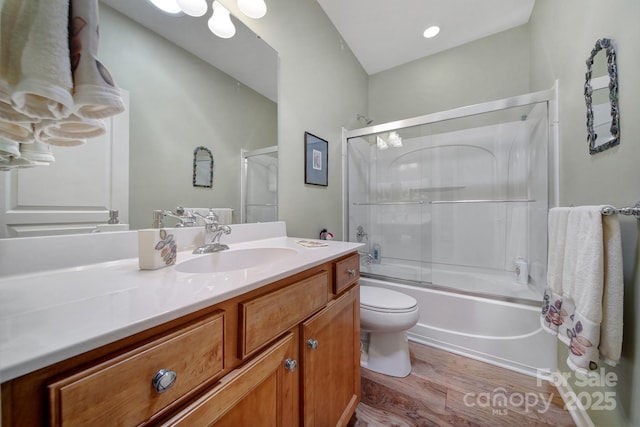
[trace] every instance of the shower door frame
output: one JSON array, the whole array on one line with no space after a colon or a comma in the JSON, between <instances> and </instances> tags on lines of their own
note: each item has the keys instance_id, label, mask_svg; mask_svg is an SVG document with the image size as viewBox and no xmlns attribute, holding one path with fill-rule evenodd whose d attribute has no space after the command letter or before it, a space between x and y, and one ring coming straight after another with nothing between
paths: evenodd
<instances>
[{"instance_id":1,"label":"shower door frame","mask_svg":"<svg viewBox=\"0 0 640 427\"><path fill-rule=\"evenodd\" d=\"M342 129L342 164L343 186L342 190L343 224L343 235L345 240L349 242L349 177L348 168L349 162L348 139L360 137L412 127L430 124L452 119L461 118L539 103L547 103L548 141L548 207L558 206L558 172L559 168L558 149L558 81L551 89L453 109L402 120L394 121L372 126L351 130ZM506 296L489 295L488 298L522 303L526 305L535 304L528 300ZM431 289L441 289L450 292L479 296L480 294L443 287L438 285L430 284ZM404 282L395 277L392 281L400 283Z\"/></svg>"},{"instance_id":2,"label":"shower door frame","mask_svg":"<svg viewBox=\"0 0 640 427\"><path fill-rule=\"evenodd\" d=\"M549 166L549 206L558 206L558 171L559 163L557 146L558 136L558 109L557 105L558 93L558 80L554 86L550 89L487 102L457 108L401 120L350 130L342 129L342 166L343 186L342 191L343 225L342 229L345 240L349 238L349 207L348 152L348 139L424 125L459 118L468 117L485 113L498 111L509 108L518 107L539 103L546 102L548 106L549 137L548 141L551 160Z\"/></svg>"},{"instance_id":3,"label":"shower door frame","mask_svg":"<svg viewBox=\"0 0 640 427\"><path fill-rule=\"evenodd\" d=\"M247 182L248 158L267 154L278 153L278 146L276 145L254 150L241 149L241 165L240 169L241 173L240 186L240 223L245 223L246 219L247 198ZM275 217L278 218L277 191L276 194L276 203L263 206L273 206L275 210Z\"/></svg>"}]
</instances>

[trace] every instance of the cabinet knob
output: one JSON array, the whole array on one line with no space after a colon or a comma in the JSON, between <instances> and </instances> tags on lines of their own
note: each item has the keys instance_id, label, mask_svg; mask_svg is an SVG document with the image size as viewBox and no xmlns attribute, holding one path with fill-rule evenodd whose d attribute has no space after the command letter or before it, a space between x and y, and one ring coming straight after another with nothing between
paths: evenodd
<instances>
[{"instance_id":1,"label":"cabinet knob","mask_svg":"<svg viewBox=\"0 0 640 427\"><path fill-rule=\"evenodd\" d=\"M314 339L308 339L307 342L307 347L312 350L316 350L318 347L318 341Z\"/></svg>"},{"instance_id":2,"label":"cabinet knob","mask_svg":"<svg viewBox=\"0 0 640 427\"><path fill-rule=\"evenodd\" d=\"M284 364L286 369L292 372L294 372L297 366L297 361L293 359L288 359L290 358L286 359Z\"/></svg>"},{"instance_id":3,"label":"cabinet knob","mask_svg":"<svg viewBox=\"0 0 640 427\"><path fill-rule=\"evenodd\" d=\"M177 378L177 372L165 369L160 369L154 376L152 380L152 384L157 393L163 393L170 389L175 383Z\"/></svg>"},{"instance_id":4,"label":"cabinet knob","mask_svg":"<svg viewBox=\"0 0 640 427\"><path fill-rule=\"evenodd\" d=\"M353 277L356 276L356 272L357 273L355 269L348 269L347 271L348 275Z\"/></svg>"}]
</instances>

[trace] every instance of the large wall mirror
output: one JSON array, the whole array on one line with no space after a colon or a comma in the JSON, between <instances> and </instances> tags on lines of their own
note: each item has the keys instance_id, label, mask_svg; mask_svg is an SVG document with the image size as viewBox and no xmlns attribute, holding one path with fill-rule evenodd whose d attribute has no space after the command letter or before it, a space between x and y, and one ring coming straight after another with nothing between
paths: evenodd
<instances>
[{"instance_id":1,"label":"large wall mirror","mask_svg":"<svg viewBox=\"0 0 640 427\"><path fill-rule=\"evenodd\" d=\"M589 153L593 155L620 144L618 97L618 85L616 53L612 40L605 38L597 40L586 62L587 70L585 77L585 88L584 92L587 110L587 138L589 146Z\"/></svg>"},{"instance_id":2,"label":"large wall mirror","mask_svg":"<svg viewBox=\"0 0 640 427\"><path fill-rule=\"evenodd\" d=\"M85 186L80 171L65 189L77 193L72 202L75 208L92 212L91 223L108 222L110 210L119 210L121 223L128 223L131 230L151 227L153 209L174 209L178 206L201 208L233 208L233 222L240 222L240 165L238 160L242 149L253 150L277 145L277 52L232 15L236 33L231 39L221 39L210 32L207 25L211 12L200 18L167 15L145 0L100 0L100 39L98 56L112 74L117 84L129 93L128 125L129 152L128 165L114 161L128 171L128 194L124 200L77 201L80 190L95 200L95 185ZM194 147L207 146L215 160L215 185L206 191L192 185ZM28 226L32 218L28 215L42 208L31 206L21 226ZM56 218L71 224L81 224L82 218ZM37 234L11 234L4 227L0 237L11 237ZM65 150L56 150L60 164L64 163ZM29 193L29 203L36 198ZM171 226L173 221L168 218L166 224ZM103 184L99 179L90 182ZM31 173L26 169L19 173ZM121 141L114 138L115 145Z\"/></svg>"}]
</instances>

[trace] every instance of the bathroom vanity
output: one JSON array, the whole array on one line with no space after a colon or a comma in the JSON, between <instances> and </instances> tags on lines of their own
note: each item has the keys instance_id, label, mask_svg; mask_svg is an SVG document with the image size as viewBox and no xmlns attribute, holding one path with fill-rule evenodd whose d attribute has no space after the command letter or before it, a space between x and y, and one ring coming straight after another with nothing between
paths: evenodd
<instances>
[{"instance_id":1,"label":"bathroom vanity","mask_svg":"<svg viewBox=\"0 0 640 427\"><path fill-rule=\"evenodd\" d=\"M296 250L295 256L260 267L210 273L181 272L177 266L149 272L137 270L135 259L131 259L48 273L42 279L39 274L0 280L0 290L13 289L12 284L41 286L47 280L62 283L59 289L76 289L73 284L94 276L96 292L79 298L52 302L53 308L33 308L37 320L47 321L45 313L64 343L39 350L43 343L33 346L32 354L10 355L2 364L2 426L49 425L138 425L321 426L346 425L356 408L360 396L359 257L354 244L334 241L321 248L301 247L294 238L283 237L259 241L259 245ZM255 248L255 243L232 244L229 252ZM73 329L75 338L67 342L64 327ZM45 325L34 329L43 333L53 328ZM13 318L18 324L26 313L17 313ZM39 337L17 337L18 331L11 336L28 341ZM10 344L0 342L0 350L13 348ZM11 327L10 320L2 320L2 327ZM186 263L197 256L183 255ZM105 310L103 304L120 304ZM67 313L86 313L84 318Z\"/></svg>"}]
</instances>

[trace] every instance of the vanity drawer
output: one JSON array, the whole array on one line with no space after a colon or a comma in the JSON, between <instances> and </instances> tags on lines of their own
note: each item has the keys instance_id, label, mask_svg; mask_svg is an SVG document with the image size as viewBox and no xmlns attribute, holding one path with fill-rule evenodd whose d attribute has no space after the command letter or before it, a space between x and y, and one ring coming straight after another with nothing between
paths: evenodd
<instances>
[{"instance_id":1,"label":"vanity drawer","mask_svg":"<svg viewBox=\"0 0 640 427\"><path fill-rule=\"evenodd\" d=\"M328 300L327 288L328 284L328 273L325 269L310 277L278 290L244 302L240 303L239 344L240 342L239 357L242 359L321 308L325 306Z\"/></svg>"},{"instance_id":2,"label":"vanity drawer","mask_svg":"<svg viewBox=\"0 0 640 427\"><path fill-rule=\"evenodd\" d=\"M360 272L360 259L359 254L355 253L334 263L333 274L333 293L337 295L353 284L358 281Z\"/></svg>"},{"instance_id":3,"label":"vanity drawer","mask_svg":"<svg viewBox=\"0 0 640 427\"><path fill-rule=\"evenodd\" d=\"M224 367L224 313L218 311L179 330L122 355L48 385L50 411L49 420L51 425L137 425L144 422L168 405L197 388L203 383L221 373ZM163 369L176 372L175 383L163 392L158 392L152 383L153 377Z\"/></svg>"}]
</instances>

